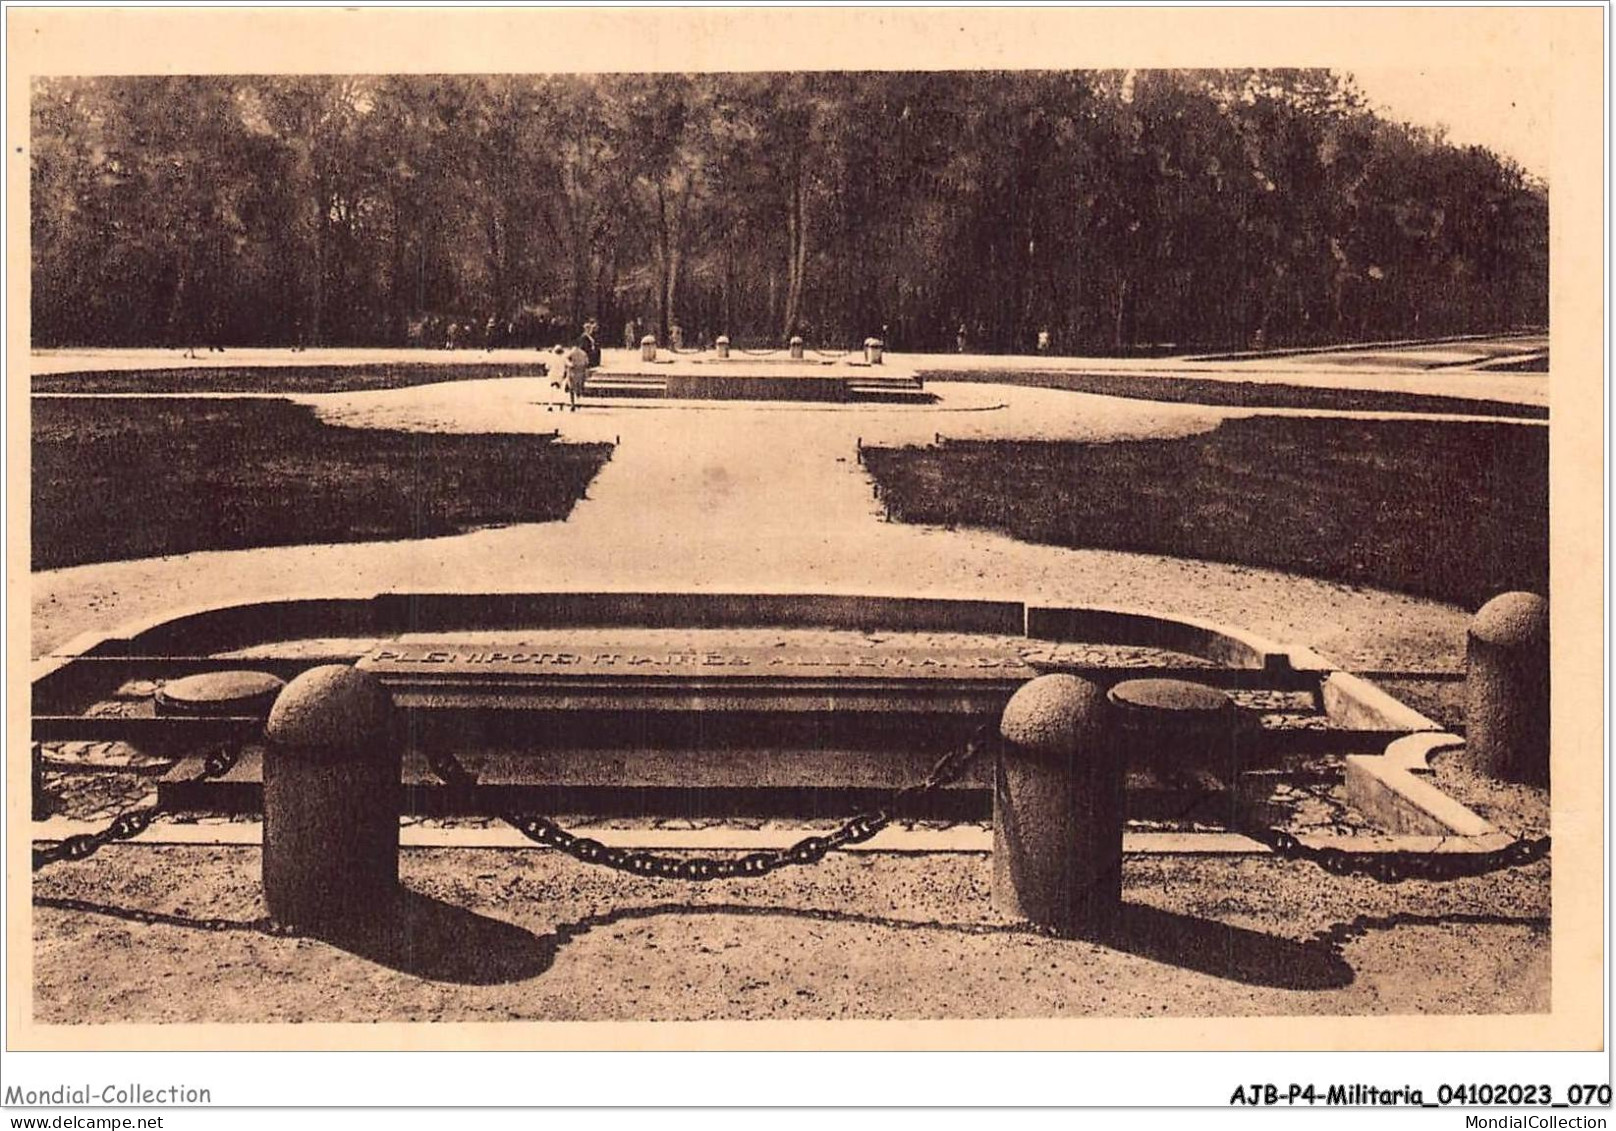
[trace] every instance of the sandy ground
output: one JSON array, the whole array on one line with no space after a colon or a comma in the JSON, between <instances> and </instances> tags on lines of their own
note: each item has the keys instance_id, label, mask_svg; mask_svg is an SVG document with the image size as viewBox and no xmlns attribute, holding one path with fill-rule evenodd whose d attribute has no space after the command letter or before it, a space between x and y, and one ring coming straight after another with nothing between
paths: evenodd
<instances>
[{"instance_id":1,"label":"sandy ground","mask_svg":"<svg viewBox=\"0 0 1616 1131\"><path fill-rule=\"evenodd\" d=\"M1100 942L1044 937L992 910L990 860L977 853L833 855L813 869L788 869L761 880L699 885L652 881L595 870L550 852L425 849L404 852L400 876L409 891L394 916L335 940L271 937L252 927L262 913L253 848L111 847L85 863L51 869L36 880L34 1016L48 1022L467 1021L1238 1016L1542 1012L1550 1006L1547 864L1488 879L1390 887L1333 878L1308 865L1256 858L1131 857L1126 865L1123 924ZM118 956L86 969L86 954ZM158 913L137 922L127 908Z\"/></svg>"},{"instance_id":2,"label":"sandy ground","mask_svg":"<svg viewBox=\"0 0 1616 1131\"><path fill-rule=\"evenodd\" d=\"M936 383L937 405L794 405L709 402L597 401L575 414L549 410L556 394L542 378L450 382L388 391L300 396L330 423L359 427L473 431L559 431L563 440L618 441L613 457L567 522L516 526L417 542L288 547L201 553L34 573L30 580L34 655L43 655L79 636L194 606L298 596L444 590L625 589L844 592L978 596L1126 606L1224 621L1283 642L1311 645L1343 666L1369 668L1452 667L1462 654L1465 611L1433 602L1235 565L1029 545L993 533L933 529L885 522L858 459L858 444L930 443L935 437L1113 439L1183 436L1255 410L1165 404L1039 389Z\"/></svg>"}]
</instances>

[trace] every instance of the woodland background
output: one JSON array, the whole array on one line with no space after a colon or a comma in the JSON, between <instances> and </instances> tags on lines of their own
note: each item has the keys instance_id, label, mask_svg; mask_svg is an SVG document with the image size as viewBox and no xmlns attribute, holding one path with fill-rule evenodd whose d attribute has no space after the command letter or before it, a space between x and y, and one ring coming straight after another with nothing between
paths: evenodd
<instances>
[{"instance_id":1,"label":"woodland background","mask_svg":"<svg viewBox=\"0 0 1616 1131\"><path fill-rule=\"evenodd\" d=\"M1348 76L1323 70L1181 71L799 73L588 76L232 76L47 78L32 88L32 331L35 346L276 345L542 345L574 335L586 314L600 317L606 342L681 325L687 345L727 332L739 344L777 344L790 334L844 348L876 333L901 350L1031 351L1040 329L1066 354L1264 347L1501 331L1548 322L1548 187L1505 158L1372 113Z\"/></svg>"}]
</instances>

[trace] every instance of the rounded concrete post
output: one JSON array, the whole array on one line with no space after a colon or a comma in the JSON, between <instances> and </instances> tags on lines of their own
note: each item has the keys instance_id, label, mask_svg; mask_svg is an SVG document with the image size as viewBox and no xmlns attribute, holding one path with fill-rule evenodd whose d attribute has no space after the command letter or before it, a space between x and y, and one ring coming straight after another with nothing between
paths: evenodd
<instances>
[{"instance_id":1,"label":"rounded concrete post","mask_svg":"<svg viewBox=\"0 0 1616 1131\"><path fill-rule=\"evenodd\" d=\"M265 901L271 917L288 926L315 927L374 915L397 886L401 753L395 707L376 677L345 665L327 665L308 670L289 682L274 704L267 723L263 775L264 818L262 868Z\"/></svg>"},{"instance_id":2,"label":"rounded concrete post","mask_svg":"<svg viewBox=\"0 0 1616 1131\"><path fill-rule=\"evenodd\" d=\"M870 337L865 340L864 345L865 358L866 362L872 365L878 365L882 363L883 343L880 338Z\"/></svg>"},{"instance_id":3,"label":"rounded concrete post","mask_svg":"<svg viewBox=\"0 0 1616 1131\"><path fill-rule=\"evenodd\" d=\"M789 341L790 358L795 359L802 359L804 355L803 344L803 339L799 336L792 336Z\"/></svg>"},{"instance_id":4,"label":"rounded concrete post","mask_svg":"<svg viewBox=\"0 0 1616 1131\"><path fill-rule=\"evenodd\" d=\"M731 342L727 335L721 335L716 339L715 346L718 357L722 359L729 359Z\"/></svg>"},{"instance_id":5,"label":"rounded concrete post","mask_svg":"<svg viewBox=\"0 0 1616 1131\"><path fill-rule=\"evenodd\" d=\"M1477 612L1467 631L1466 724L1465 759L1475 771L1501 780L1544 785L1549 783L1549 625L1547 600L1529 592L1509 592L1494 598Z\"/></svg>"},{"instance_id":6,"label":"rounded concrete post","mask_svg":"<svg viewBox=\"0 0 1616 1131\"><path fill-rule=\"evenodd\" d=\"M1006 707L1000 725L1005 742L996 765L994 793L993 899L996 908L1065 936L1095 935L1111 925L1120 909L1123 818L1123 777L1103 692L1095 684L1074 676L1058 674L1036 677L1016 692Z\"/></svg>"},{"instance_id":7,"label":"rounded concrete post","mask_svg":"<svg viewBox=\"0 0 1616 1131\"><path fill-rule=\"evenodd\" d=\"M653 334L647 334L641 340L641 356L643 361L651 362L656 360L657 354L657 337Z\"/></svg>"}]
</instances>

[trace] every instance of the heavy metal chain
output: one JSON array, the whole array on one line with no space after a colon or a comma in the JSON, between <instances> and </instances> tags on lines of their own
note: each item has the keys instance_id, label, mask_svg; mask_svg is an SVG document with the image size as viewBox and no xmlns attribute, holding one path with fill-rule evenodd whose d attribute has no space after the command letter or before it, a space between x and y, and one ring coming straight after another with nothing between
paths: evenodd
<instances>
[{"instance_id":1,"label":"heavy metal chain","mask_svg":"<svg viewBox=\"0 0 1616 1131\"><path fill-rule=\"evenodd\" d=\"M62 861L79 861L91 856L107 843L131 839L146 831L155 816L163 810L162 802L136 808L120 813L102 830L92 833L75 834L53 843L34 846L31 869L36 872L49 865ZM240 758L240 746L227 744L204 756L202 771L190 780L194 783L218 777L229 771Z\"/></svg>"},{"instance_id":2,"label":"heavy metal chain","mask_svg":"<svg viewBox=\"0 0 1616 1131\"><path fill-rule=\"evenodd\" d=\"M1351 851L1332 846L1316 847L1305 844L1292 834L1278 829L1258 829L1246 833L1284 858L1309 861L1332 875L1366 877L1381 883L1394 884L1410 879L1441 882L1478 876L1531 864L1548 856L1551 848L1551 837L1523 838L1488 852L1441 853L1405 851Z\"/></svg>"},{"instance_id":3,"label":"heavy metal chain","mask_svg":"<svg viewBox=\"0 0 1616 1131\"><path fill-rule=\"evenodd\" d=\"M646 877L700 882L744 876L758 877L784 867L816 864L832 851L869 840L890 823L901 799L924 795L956 781L982 750L980 732L962 747L944 754L921 782L895 791L887 806L854 816L833 832L805 837L789 847L724 858L675 856L609 846L591 838L574 835L546 817L530 814L500 813L499 817L536 843L561 851L580 861ZM428 758L432 769L454 793L467 796L477 780L450 752L438 752Z\"/></svg>"}]
</instances>

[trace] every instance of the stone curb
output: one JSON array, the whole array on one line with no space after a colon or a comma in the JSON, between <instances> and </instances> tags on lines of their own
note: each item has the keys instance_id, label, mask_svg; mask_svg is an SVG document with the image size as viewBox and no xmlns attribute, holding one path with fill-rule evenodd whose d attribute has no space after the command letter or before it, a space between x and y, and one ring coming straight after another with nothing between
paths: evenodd
<instances>
[{"instance_id":1,"label":"stone curb","mask_svg":"<svg viewBox=\"0 0 1616 1131\"><path fill-rule=\"evenodd\" d=\"M1348 802L1389 830L1400 834L1467 838L1478 842L1478 850L1485 851L1499 845L1479 843L1501 837L1506 842L1510 839L1484 819L1424 779L1430 774L1429 759L1437 753L1462 748L1464 740L1446 733L1417 733L1393 741L1381 756L1349 755L1344 759Z\"/></svg>"}]
</instances>

